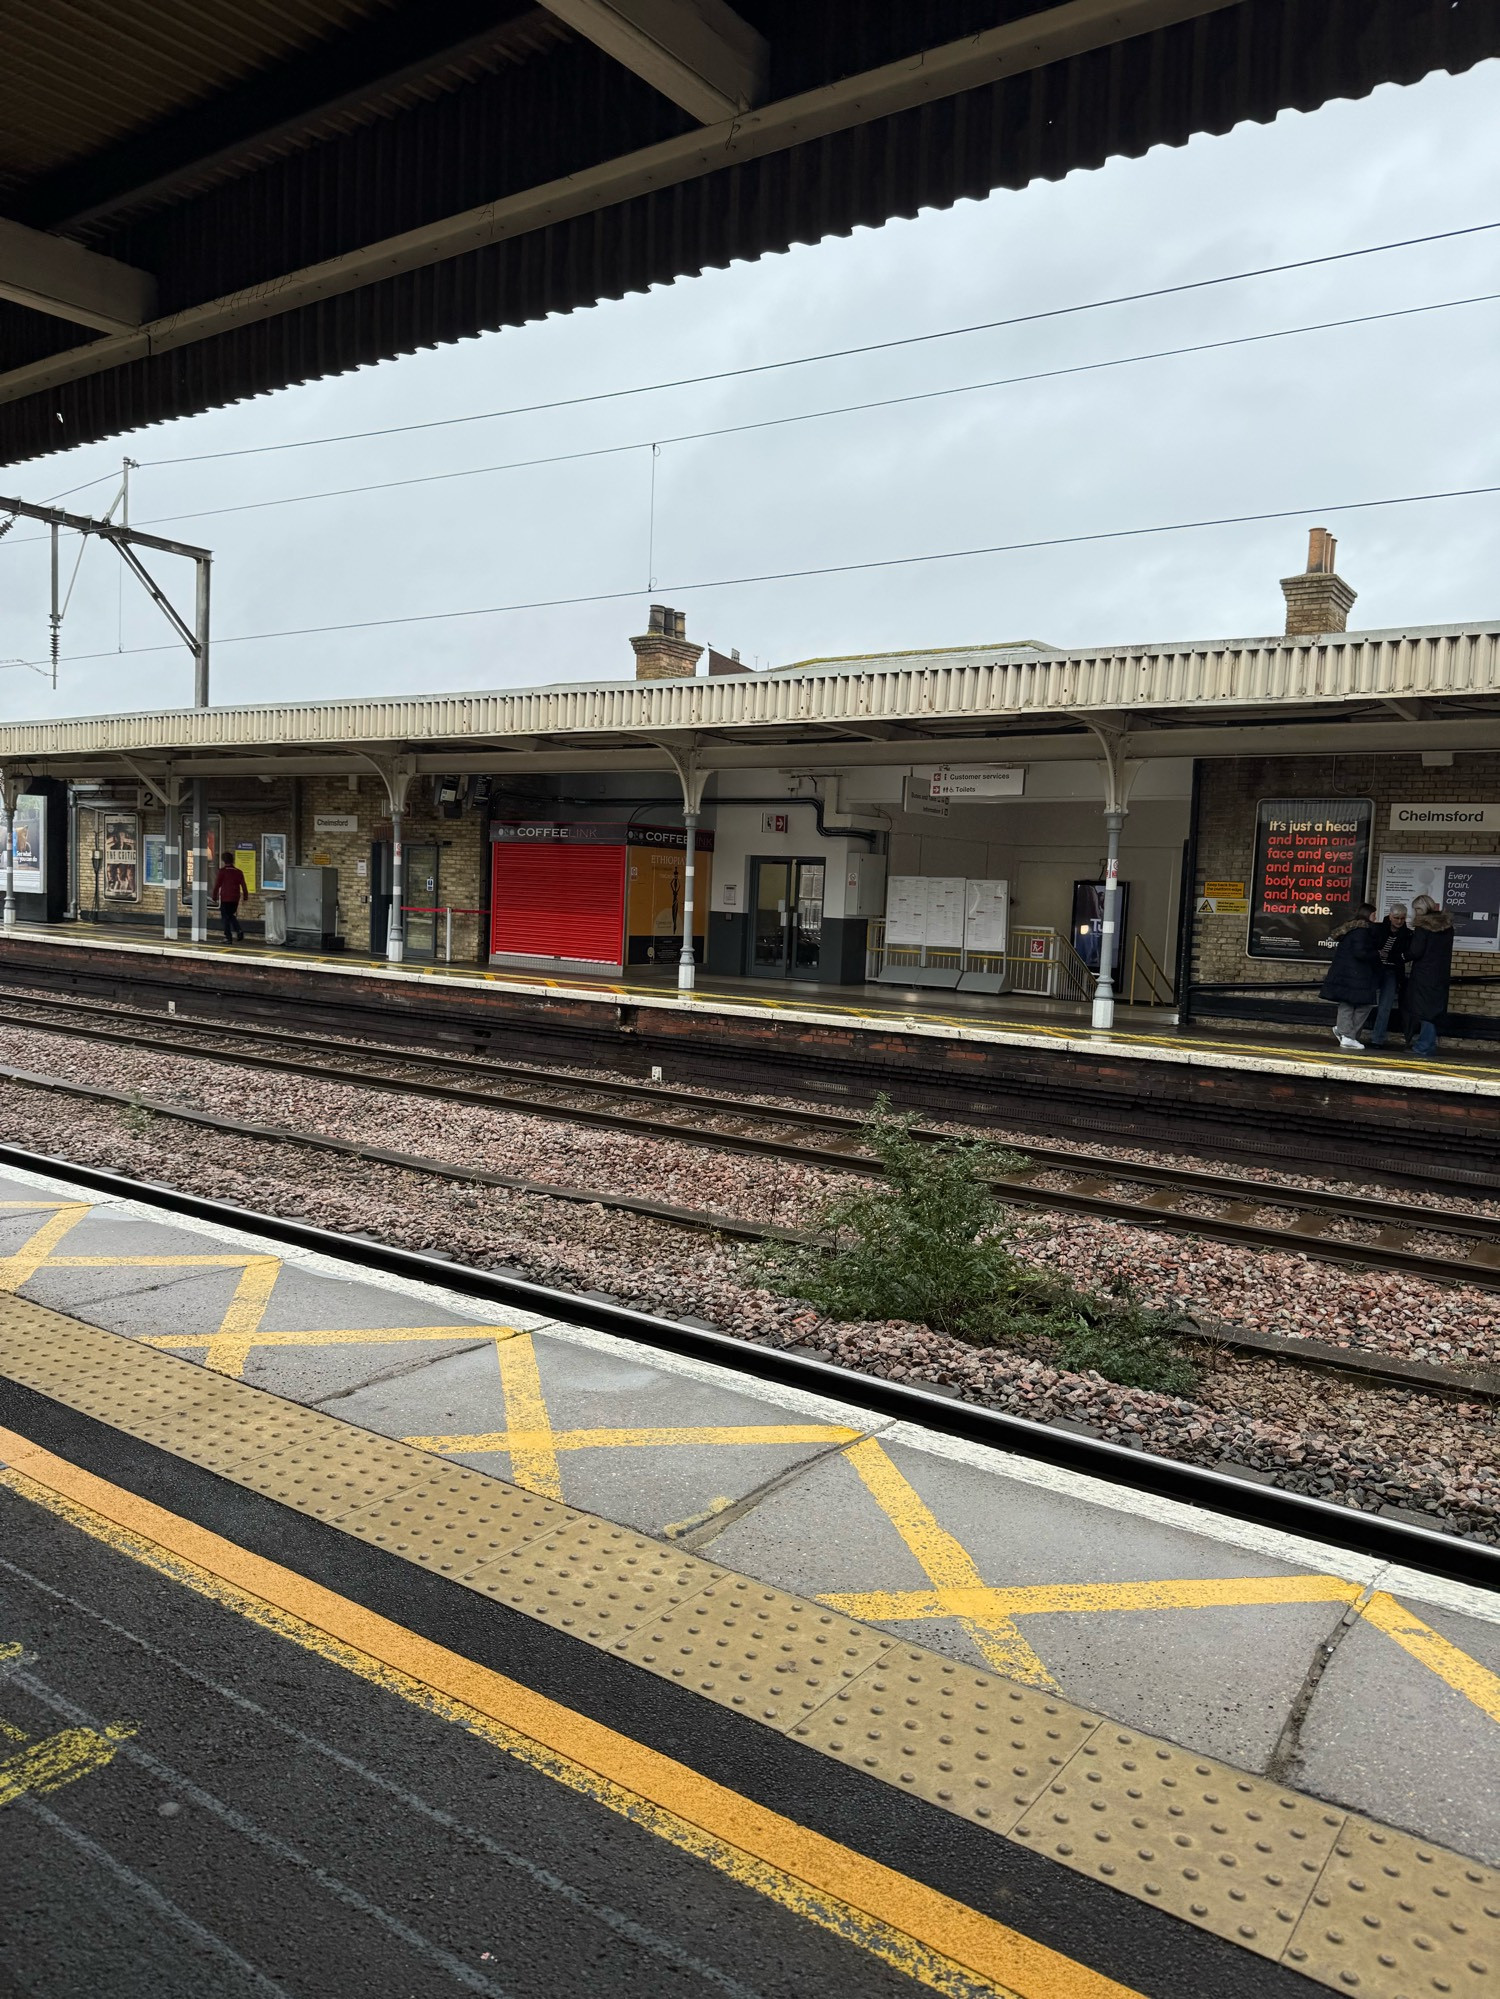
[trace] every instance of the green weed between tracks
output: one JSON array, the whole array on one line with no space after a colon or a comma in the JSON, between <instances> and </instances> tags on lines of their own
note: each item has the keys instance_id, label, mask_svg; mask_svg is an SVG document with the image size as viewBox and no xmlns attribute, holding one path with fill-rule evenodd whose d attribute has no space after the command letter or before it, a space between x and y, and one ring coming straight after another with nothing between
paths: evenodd
<instances>
[{"instance_id":1,"label":"green weed between tracks","mask_svg":"<svg viewBox=\"0 0 1500 1999\"><path fill-rule=\"evenodd\" d=\"M815 1218L824 1243L765 1244L748 1253L759 1278L783 1295L807 1301L836 1321L903 1320L919 1323L974 1344L1025 1350L1070 1369L1093 1371L1116 1383L1182 1395L1194 1388L1196 1375L1173 1338L1175 1315L1146 1307L1120 1279L1103 1292L1086 1292L1065 1277L1027 1265L1014 1251L1018 1225L997 1202L990 1179L1022 1168L1025 1156L987 1141L923 1143L913 1136L914 1118L895 1114L883 1097L865 1123L866 1142L884 1164L884 1179L831 1199Z\"/></svg>"}]
</instances>

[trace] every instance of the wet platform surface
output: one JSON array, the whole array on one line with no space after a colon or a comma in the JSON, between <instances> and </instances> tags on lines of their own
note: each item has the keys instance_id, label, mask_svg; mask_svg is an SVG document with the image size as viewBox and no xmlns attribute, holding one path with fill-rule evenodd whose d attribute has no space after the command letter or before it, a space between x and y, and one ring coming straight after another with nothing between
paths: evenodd
<instances>
[{"instance_id":1,"label":"wet platform surface","mask_svg":"<svg viewBox=\"0 0 1500 1999\"><path fill-rule=\"evenodd\" d=\"M519 1313L489 1322L456 1293L359 1273L325 1259L16 1174L0 1179L0 1292L129 1342L141 1363L189 1362L207 1390L337 1421L339 1434L462 1476L629 1529L685 1596L751 1580L785 1603L823 1606L858 1653L857 1671L909 1659L917 1673L971 1674L1096 1730L1102 1717L1166 1758L1181 1752L1319 1811L1345 1841L1369 1822L1483 1863L1500 1864L1500 1598L938 1436L840 1402L763 1384L606 1335ZM651 1619L604 1624L590 1642L649 1666L681 1607L663 1598ZM1076 1871L1090 1867L1034 1806L999 1827ZM530 1587L510 1557L493 1557L491 1596L513 1602ZM814 1718L791 1731L840 1761L848 1745ZM1387 1987L1365 1966L1359 1991L1483 1990L1483 1982ZM1345 1990L1348 1961L1334 1952L1325 1982ZM686 1643L688 1684L706 1655ZM13 1345L0 1375L18 1376Z\"/></svg>"}]
</instances>

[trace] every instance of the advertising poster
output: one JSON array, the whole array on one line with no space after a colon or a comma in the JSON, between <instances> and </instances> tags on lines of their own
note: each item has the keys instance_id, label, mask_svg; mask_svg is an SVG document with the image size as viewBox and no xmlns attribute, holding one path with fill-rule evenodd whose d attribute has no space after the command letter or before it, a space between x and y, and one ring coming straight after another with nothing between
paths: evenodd
<instances>
[{"instance_id":1,"label":"advertising poster","mask_svg":"<svg viewBox=\"0 0 1500 1999\"><path fill-rule=\"evenodd\" d=\"M167 836L163 833L147 833L143 840L143 880L146 887L159 887L165 884L166 859L165 854Z\"/></svg>"},{"instance_id":2,"label":"advertising poster","mask_svg":"<svg viewBox=\"0 0 1500 1999\"><path fill-rule=\"evenodd\" d=\"M1453 921L1455 950L1500 954L1500 856L1385 854L1380 863L1378 911L1382 916L1393 901L1405 902L1409 912L1417 895L1428 895L1448 911Z\"/></svg>"},{"instance_id":3,"label":"advertising poster","mask_svg":"<svg viewBox=\"0 0 1500 1999\"><path fill-rule=\"evenodd\" d=\"M1369 870L1374 802L1368 798L1265 798L1258 805L1254 873L1251 889L1247 945L1248 956L1319 962L1332 957L1332 933L1346 905L1365 896Z\"/></svg>"},{"instance_id":4,"label":"advertising poster","mask_svg":"<svg viewBox=\"0 0 1500 1999\"><path fill-rule=\"evenodd\" d=\"M104 896L112 900L138 900L140 893L139 840L139 816L133 813L107 813L103 820Z\"/></svg>"},{"instance_id":5,"label":"advertising poster","mask_svg":"<svg viewBox=\"0 0 1500 1999\"><path fill-rule=\"evenodd\" d=\"M283 833L265 833L261 839L261 889L270 892L284 892L286 888L286 875L288 836Z\"/></svg>"},{"instance_id":6,"label":"advertising poster","mask_svg":"<svg viewBox=\"0 0 1500 1999\"><path fill-rule=\"evenodd\" d=\"M13 893L18 894L43 894L45 889L45 858L46 798L39 794L21 793L15 801L12 823L12 841Z\"/></svg>"}]
</instances>

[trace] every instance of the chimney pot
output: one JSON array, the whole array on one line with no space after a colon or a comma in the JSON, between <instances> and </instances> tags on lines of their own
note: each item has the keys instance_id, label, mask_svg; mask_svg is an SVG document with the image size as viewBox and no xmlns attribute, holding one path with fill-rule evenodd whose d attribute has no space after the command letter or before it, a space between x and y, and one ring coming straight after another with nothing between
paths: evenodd
<instances>
[{"instance_id":1,"label":"chimney pot","mask_svg":"<svg viewBox=\"0 0 1500 1999\"><path fill-rule=\"evenodd\" d=\"M1335 572L1336 541L1324 527L1310 529L1307 568L1302 574L1280 580L1286 604L1285 636L1311 636L1346 630L1349 612L1356 600L1356 592Z\"/></svg>"},{"instance_id":2,"label":"chimney pot","mask_svg":"<svg viewBox=\"0 0 1500 1999\"><path fill-rule=\"evenodd\" d=\"M630 640L636 659L636 679L641 680L692 678L704 648L687 641L685 635L685 614L666 606L653 604L650 608L647 633Z\"/></svg>"}]
</instances>

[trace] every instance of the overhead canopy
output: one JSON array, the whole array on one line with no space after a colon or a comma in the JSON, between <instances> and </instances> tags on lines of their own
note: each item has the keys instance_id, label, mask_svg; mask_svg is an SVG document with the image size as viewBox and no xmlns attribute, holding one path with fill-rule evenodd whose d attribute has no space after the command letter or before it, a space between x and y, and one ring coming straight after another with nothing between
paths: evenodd
<instances>
[{"instance_id":1,"label":"overhead canopy","mask_svg":"<svg viewBox=\"0 0 1500 1999\"><path fill-rule=\"evenodd\" d=\"M673 681L568 683L548 687L220 707L0 725L0 774L84 778L261 773L354 773L379 768L439 773L671 768L689 753L700 770L759 768L828 771L860 765L1099 757L1101 733L1129 758L1500 748L1500 620L1485 624L1329 635L1314 639L1250 639L1066 653L1033 646L813 663L774 672Z\"/></svg>"},{"instance_id":2,"label":"overhead canopy","mask_svg":"<svg viewBox=\"0 0 1500 1999\"><path fill-rule=\"evenodd\" d=\"M3 464L807 242L1171 143L1500 54L1500 8L1464 0L735 0L166 0L6 0L0 38L0 457Z\"/></svg>"}]
</instances>

